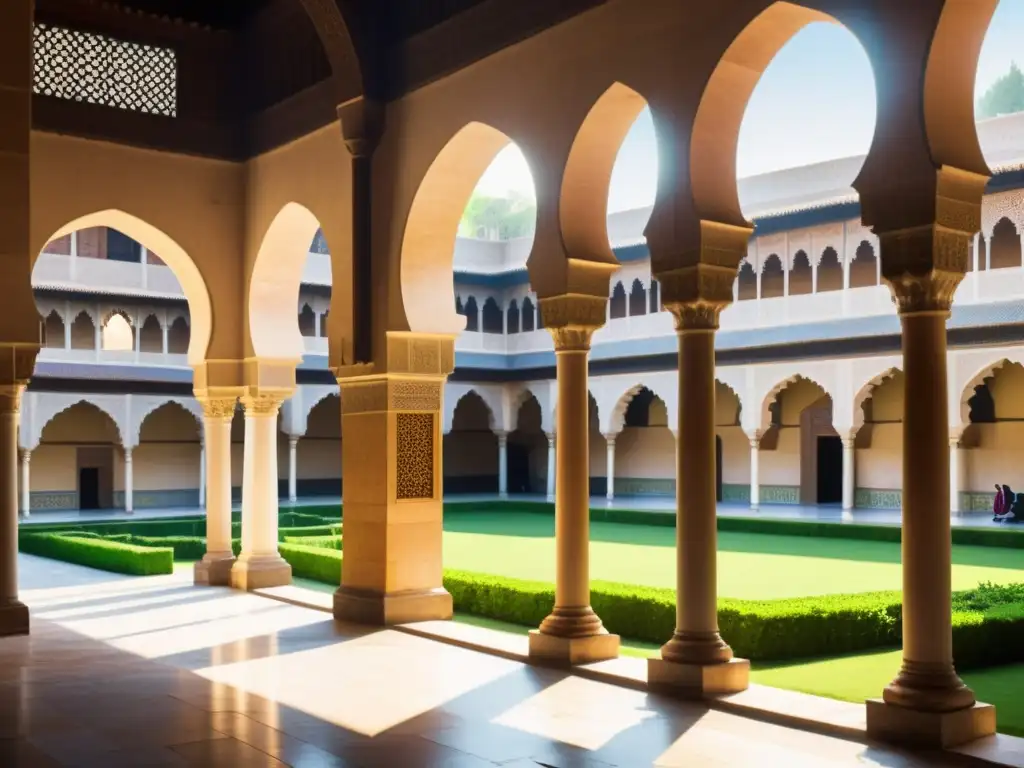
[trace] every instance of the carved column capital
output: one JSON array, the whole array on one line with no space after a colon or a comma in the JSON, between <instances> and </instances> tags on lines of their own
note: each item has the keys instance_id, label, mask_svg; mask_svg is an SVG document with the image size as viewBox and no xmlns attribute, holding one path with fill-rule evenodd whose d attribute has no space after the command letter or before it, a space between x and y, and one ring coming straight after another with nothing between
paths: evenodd
<instances>
[{"instance_id":1,"label":"carved column capital","mask_svg":"<svg viewBox=\"0 0 1024 768\"><path fill-rule=\"evenodd\" d=\"M241 402L247 414L260 417L276 416L285 399L282 395L275 393L270 393L266 394L246 394L241 397Z\"/></svg>"},{"instance_id":2,"label":"carved column capital","mask_svg":"<svg viewBox=\"0 0 1024 768\"><path fill-rule=\"evenodd\" d=\"M337 111L341 126L343 140L353 158L366 158L372 155L378 144L384 129L385 110L380 101L359 97L338 106Z\"/></svg>"},{"instance_id":3,"label":"carved column capital","mask_svg":"<svg viewBox=\"0 0 1024 768\"><path fill-rule=\"evenodd\" d=\"M718 328L720 312L732 303L734 284L740 257L739 252L734 249L727 263L698 263L658 273L663 306L675 317L677 331L694 330L714 330Z\"/></svg>"},{"instance_id":4,"label":"carved column capital","mask_svg":"<svg viewBox=\"0 0 1024 768\"><path fill-rule=\"evenodd\" d=\"M589 351L593 333L604 325L606 314L607 298L581 294L567 294L538 299L545 326L552 336L556 352L571 351Z\"/></svg>"},{"instance_id":5,"label":"carved column capital","mask_svg":"<svg viewBox=\"0 0 1024 768\"><path fill-rule=\"evenodd\" d=\"M213 397L203 397L197 399L201 405L205 419L212 420L229 420L233 418L235 412L237 399L236 397L225 398Z\"/></svg>"},{"instance_id":6,"label":"carved column capital","mask_svg":"<svg viewBox=\"0 0 1024 768\"><path fill-rule=\"evenodd\" d=\"M0 414L13 414L17 415L20 411L20 406L22 394L25 388L26 383L19 383L0 385Z\"/></svg>"},{"instance_id":7,"label":"carved column capital","mask_svg":"<svg viewBox=\"0 0 1024 768\"><path fill-rule=\"evenodd\" d=\"M935 224L879 234L883 277L889 285L900 314L931 313L948 313L952 305L955 291L967 272L972 232L951 229Z\"/></svg>"}]
</instances>

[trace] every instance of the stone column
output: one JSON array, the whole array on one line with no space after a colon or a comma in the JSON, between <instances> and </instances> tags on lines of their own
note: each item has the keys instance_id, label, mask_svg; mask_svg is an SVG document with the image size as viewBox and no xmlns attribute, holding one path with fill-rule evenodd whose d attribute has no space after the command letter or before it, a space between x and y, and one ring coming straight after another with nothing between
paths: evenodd
<instances>
[{"instance_id":1,"label":"stone column","mask_svg":"<svg viewBox=\"0 0 1024 768\"><path fill-rule=\"evenodd\" d=\"M31 507L31 499L30 495L31 483L30 463L31 461L31 450L26 450L21 451L21 513L24 518L30 517Z\"/></svg>"},{"instance_id":2,"label":"stone column","mask_svg":"<svg viewBox=\"0 0 1024 768\"><path fill-rule=\"evenodd\" d=\"M852 437L844 437L842 441L843 451L842 499L842 510L853 510L855 502L855 439Z\"/></svg>"},{"instance_id":3,"label":"stone column","mask_svg":"<svg viewBox=\"0 0 1024 768\"><path fill-rule=\"evenodd\" d=\"M618 657L619 637L608 633L590 604L589 553L589 415L588 358L592 333L603 324L607 299L582 296L560 296L541 300L541 310L554 341L558 387L556 467L556 568L555 601L553 610L529 636L530 656L568 664L579 664Z\"/></svg>"},{"instance_id":4,"label":"stone column","mask_svg":"<svg viewBox=\"0 0 1024 768\"><path fill-rule=\"evenodd\" d=\"M390 332L386 333L386 370L372 373L359 366L338 371L342 403L342 449L345 555L340 586L334 596L334 614L337 619L377 625L390 625L413 621L451 618L452 598L442 585L443 394L446 377L454 367L454 336Z\"/></svg>"},{"instance_id":5,"label":"stone column","mask_svg":"<svg viewBox=\"0 0 1024 768\"><path fill-rule=\"evenodd\" d=\"M297 501L297 448L299 437L290 435L288 440L289 448L289 464L288 487L288 495L289 501L293 503Z\"/></svg>"},{"instance_id":6,"label":"stone column","mask_svg":"<svg viewBox=\"0 0 1024 768\"><path fill-rule=\"evenodd\" d=\"M129 447L124 447L124 507L127 514L133 514L133 448Z\"/></svg>"},{"instance_id":7,"label":"stone column","mask_svg":"<svg viewBox=\"0 0 1024 768\"><path fill-rule=\"evenodd\" d=\"M499 497L503 499L508 498L508 464L507 449L508 433L503 431L499 431L496 433L498 441L498 460L499 464L498 485Z\"/></svg>"},{"instance_id":8,"label":"stone column","mask_svg":"<svg viewBox=\"0 0 1024 768\"><path fill-rule=\"evenodd\" d=\"M607 501L613 501L615 496L614 493L615 469L615 458L616 434L608 434L606 438L606 497Z\"/></svg>"},{"instance_id":9,"label":"stone column","mask_svg":"<svg viewBox=\"0 0 1024 768\"><path fill-rule=\"evenodd\" d=\"M548 433L546 436L548 441L547 460L546 491L547 501L555 502L556 458L556 444L555 433Z\"/></svg>"},{"instance_id":10,"label":"stone column","mask_svg":"<svg viewBox=\"0 0 1024 768\"><path fill-rule=\"evenodd\" d=\"M198 492L198 507L203 510L206 506L206 453L205 442L200 442L200 461L199 463L200 477Z\"/></svg>"},{"instance_id":11,"label":"stone column","mask_svg":"<svg viewBox=\"0 0 1024 768\"><path fill-rule=\"evenodd\" d=\"M750 450L750 503L751 509L757 510L760 505L759 461L759 450L760 434L755 432L755 435L749 438Z\"/></svg>"},{"instance_id":12,"label":"stone column","mask_svg":"<svg viewBox=\"0 0 1024 768\"><path fill-rule=\"evenodd\" d=\"M952 514L959 514L962 512L960 502L960 496L962 477L962 465L960 453L959 437L954 436L950 436L949 441L950 485L950 508Z\"/></svg>"},{"instance_id":13,"label":"stone column","mask_svg":"<svg viewBox=\"0 0 1024 768\"><path fill-rule=\"evenodd\" d=\"M162 353L165 357L169 352L169 326L165 317L165 322L161 325L162 341Z\"/></svg>"},{"instance_id":14,"label":"stone column","mask_svg":"<svg viewBox=\"0 0 1024 768\"><path fill-rule=\"evenodd\" d=\"M902 572L903 578L903 664L896 678L884 689L882 701L868 701L867 730L873 737L939 745L960 742L994 731L994 708L975 704L975 695L957 676L953 662L951 606L950 441L948 411L946 324L956 288L966 271L969 234L934 224L905 230L880 233L883 264L901 320L905 392L903 430ZM949 207L950 212L969 214L971 209Z\"/></svg>"},{"instance_id":15,"label":"stone column","mask_svg":"<svg viewBox=\"0 0 1024 768\"><path fill-rule=\"evenodd\" d=\"M245 411L245 436L242 497L242 550L231 570L231 587L248 590L291 584L291 567L280 555L278 549L278 481L277 424L279 409L285 395L274 393L247 393L240 398Z\"/></svg>"},{"instance_id":16,"label":"stone column","mask_svg":"<svg viewBox=\"0 0 1024 768\"><path fill-rule=\"evenodd\" d=\"M231 449L231 426L235 411L237 397L211 397L200 399L204 416L204 449L205 467L203 473L206 485L205 493L206 509L206 553L201 561L197 562L194 569L194 584L225 586L231 585L231 574L235 559L232 548Z\"/></svg>"},{"instance_id":17,"label":"stone column","mask_svg":"<svg viewBox=\"0 0 1024 768\"><path fill-rule=\"evenodd\" d=\"M676 462L677 533L676 538L677 574L676 628L672 638L661 648L661 657L648 660L648 683L653 687L669 687L684 695L698 697L746 690L749 683L749 661L734 658L731 647L720 636L717 618L717 522L715 401L715 335L721 310L729 304L735 268L703 265L697 270L698 296L686 301L666 297L665 306L674 314L678 340L678 375L679 397Z\"/></svg>"},{"instance_id":18,"label":"stone column","mask_svg":"<svg viewBox=\"0 0 1024 768\"><path fill-rule=\"evenodd\" d=\"M27 607L18 600L17 567L18 539L18 457L17 436L20 400L24 387L21 383L4 385L0 390L0 636L27 634L29 630L29 615Z\"/></svg>"}]
</instances>

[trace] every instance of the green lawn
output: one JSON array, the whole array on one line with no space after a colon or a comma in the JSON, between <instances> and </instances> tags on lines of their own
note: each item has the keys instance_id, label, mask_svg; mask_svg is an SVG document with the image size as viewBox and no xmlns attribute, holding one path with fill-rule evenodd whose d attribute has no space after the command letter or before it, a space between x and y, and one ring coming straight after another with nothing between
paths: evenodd
<instances>
[{"instance_id":1,"label":"green lawn","mask_svg":"<svg viewBox=\"0 0 1024 768\"><path fill-rule=\"evenodd\" d=\"M722 597L760 599L897 589L901 587L900 552L899 543L719 532L718 591ZM490 512L485 513L449 512L445 513L444 564L448 568L551 582L555 579L554 517L539 514ZM595 522L591 524L590 572L593 579L672 588L675 583L675 529L664 527ZM984 581L999 583L1024 582L1024 553L1019 549L954 546L953 589L968 589Z\"/></svg>"}]
</instances>

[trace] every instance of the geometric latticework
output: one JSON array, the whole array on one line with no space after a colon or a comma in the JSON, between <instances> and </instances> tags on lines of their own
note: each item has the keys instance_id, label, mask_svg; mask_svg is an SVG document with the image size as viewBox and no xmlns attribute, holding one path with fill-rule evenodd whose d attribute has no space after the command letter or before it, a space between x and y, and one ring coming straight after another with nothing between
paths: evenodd
<instances>
[{"instance_id":1,"label":"geometric latticework","mask_svg":"<svg viewBox=\"0 0 1024 768\"><path fill-rule=\"evenodd\" d=\"M34 93L57 98L164 116L175 116L177 109L177 57L173 49L128 42L92 33L39 23L34 28Z\"/></svg>"},{"instance_id":2,"label":"geometric latticework","mask_svg":"<svg viewBox=\"0 0 1024 768\"><path fill-rule=\"evenodd\" d=\"M398 412L397 417L397 444L396 448L397 472L396 499L432 499L434 495L434 413L416 413Z\"/></svg>"}]
</instances>

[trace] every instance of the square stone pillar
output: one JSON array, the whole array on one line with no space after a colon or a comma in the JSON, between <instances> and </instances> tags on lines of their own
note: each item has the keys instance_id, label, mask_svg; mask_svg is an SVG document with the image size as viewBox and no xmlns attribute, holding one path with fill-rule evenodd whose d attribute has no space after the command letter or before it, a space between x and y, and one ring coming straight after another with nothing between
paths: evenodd
<instances>
[{"instance_id":1,"label":"square stone pillar","mask_svg":"<svg viewBox=\"0 0 1024 768\"><path fill-rule=\"evenodd\" d=\"M334 596L334 615L336 619L376 625L387 625L431 619L449 619L453 613L452 599L442 585L442 404L445 379L454 367L454 336L391 332L387 333L387 373L350 376L338 371L342 405L342 450L345 554L340 585Z\"/></svg>"}]
</instances>

